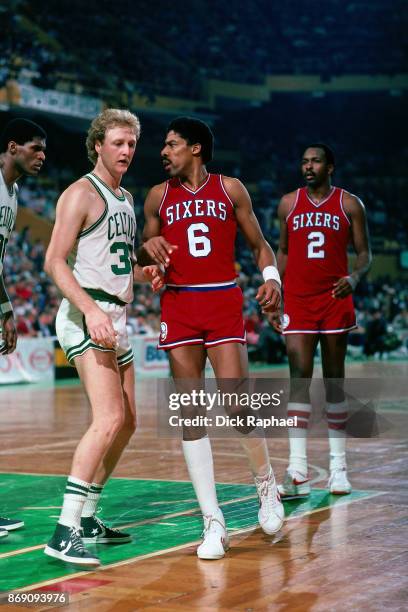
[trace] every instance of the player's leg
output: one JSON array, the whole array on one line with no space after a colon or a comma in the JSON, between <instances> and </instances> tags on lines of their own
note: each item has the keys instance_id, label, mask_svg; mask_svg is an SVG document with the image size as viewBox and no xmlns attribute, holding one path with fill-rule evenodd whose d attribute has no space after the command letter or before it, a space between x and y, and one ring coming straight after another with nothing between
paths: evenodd
<instances>
[{"instance_id":1,"label":"player's leg","mask_svg":"<svg viewBox=\"0 0 408 612\"><path fill-rule=\"evenodd\" d=\"M328 422L328 429L330 453L330 476L328 486L331 493L336 494L349 494L352 488L347 476L346 453L346 435L345 431L348 415L347 401L344 392L345 359L347 347L347 333L339 333L337 334L321 334L321 342L323 374L326 390L326 411Z\"/></svg>"},{"instance_id":2,"label":"player's leg","mask_svg":"<svg viewBox=\"0 0 408 612\"><path fill-rule=\"evenodd\" d=\"M319 337L317 333L306 334L289 334L285 335L290 374L290 391L288 407L288 418L297 417L297 426L288 428L290 454L288 467L283 484L279 488L280 493L283 498L293 498L307 496L310 492L310 486L307 473L307 429L311 411L310 394L309 390L313 371L313 361Z\"/></svg>"},{"instance_id":3,"label":"player's leg","mask_svg":"<svg viewBox=\"0 0 408 612\"><path fill-rule=\"evenodd\" d=\"M119 367L124 406L124 417L123 424L116 436L98 468L92 483L82 512L81 525L83 532L83 541L87 543L120 544L130 542L132 536L119 530L108 526L96 515L101 495L105 484L112 473L136 428L135 383L134 365L133 360Z\"/></svg>"},{"instance_id":4,"label":"player's leg","mask_svg":"<svg viewBox=\"0 0 408 612\"><path fill-rule=\"evenodd\" d=\"M84 549L80 535L80 524L83 507L99 465L124 423L124 414L123 397L120 376L115 353L88 349L83 355L75 357L75 364L86 391L92 409L92 422L80 441L74 454L70 475L67 482L61 514L54 534L44 552L49 555L66 562L87 567L94 567L99 564L99 559Z\"/></svg>"},{"instance_id":5,"label":"player's leg","mask_svg":"<svg viewBox=\"0 0 408 612\"><path fill-rule=\"evenodd\" d=\"M197 555L204 559L218 559L223 557L228 547L228 539L225 528L225 522L217 500L211 444L205 428L198 427L190 428L184 427L182 446L187 467L204 520L204 536L203 543L197 548ZM169 357L171 372L179 392L189 392L201 389L203 381L202 376L207 355L203 345L195 345L191 346L181 346L169 351ZM194 416L196 415L183 409L183 417Z\"/></svg>"},{"instance_id":6,"label":"player's leg","mask_svg":"<svg viewBox=\"0 0 408 612\"><path fill-rule=\"evenodd\" d=\"M263 530L268 534L276 533L282 527L284 516L284 509L280 501L263 429L257 428L256 429L239 436L241 444L247 456L254 478L257 489L260 505L258 516L259 522ZM247 391L247 386L245 382L248 377L248 358L246 346L240 343L226 343L212 347L208 347L207 352L217 379L218 387L230 393Z\"/></svg>"}]
</instances>

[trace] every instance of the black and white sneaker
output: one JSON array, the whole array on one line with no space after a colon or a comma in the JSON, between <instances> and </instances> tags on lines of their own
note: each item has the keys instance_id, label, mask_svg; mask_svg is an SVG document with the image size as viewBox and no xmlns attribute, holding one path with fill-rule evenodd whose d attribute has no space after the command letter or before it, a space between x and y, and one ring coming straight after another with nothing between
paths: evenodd
<instances>
[{"instance_id":1,"label":"black and white sneaker","mask_svg":"<svg viewBox=\"0 0 408 612\"><path fill-rule=\"evenodd\" d=\"M90 517L82 517L81 520L82 540L86 543L109 544L119 544L128 543L132 541L131 535L120 531L120 530L107 526L99 519L94 515Z\"/></svg>"},{"instance_id":2,"label":"black and white sneaker","mask_svg":"<svg viewBox=\"0 0 408 612\"><path fill-rule=\"evenodd\" d=\"M4 529L8 531L12 531L13 530L18 529L24 526L24 521L23 521L19 519L9 519L4 517L0 517L0 529Z\"/></svg>"},{"instance_id":3,"label":"black and white sneaker","mask_svg":"<svg viewBox=\"0 0 408 612\"><path fill-rule=\"evenodd\" d=\"M44 550L45 554L70 564L92 569L100 565L100 561L98 557L90 553L83 545L81 537L81 530L74 527L69 527L58 523L54 533Z\"/></svg>"}]
</instances>

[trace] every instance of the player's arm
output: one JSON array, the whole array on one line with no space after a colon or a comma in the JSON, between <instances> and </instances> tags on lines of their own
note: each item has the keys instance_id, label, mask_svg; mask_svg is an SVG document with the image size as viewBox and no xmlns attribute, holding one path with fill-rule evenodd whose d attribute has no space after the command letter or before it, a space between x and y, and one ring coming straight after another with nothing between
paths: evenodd
<instances>
[{"instance_id":1,"label":"player's arm","mask_svg":"<svg viewBox=\"0 0 408 612\"><path fill-rule=\"evenodd\" d=\"M286 220L293 206L295 197L295 192L286 194L282 197L278 206L278 216L280 227L279 247L277 253L277 267L282 280L283 280L287 263L288 251L288 235L287 222Z\"/></svg>"},{"instance_id":2,"label":"player's arm","mask_svg":"<svg viewBox=\"0 0 408 612\"><path fill-rule=\"evenodd\" d=\"M351 237L356 256L353 268L353 272L349 275L338 280L333 287L333 297L338 298L343 298L352 293L360 280L368 271L370 267L372 259L372 255L369 243L369 238L366 214L364 205L359 198L349 193L344 192L343 203L344 210L351 223Z\"/></svg>"},{"instance_id":3,"label":"player's arm","mask_svg":"<svg viewBox=\"0 0 408 612\"><path fill-rule=\"evenodd\" d=\"M133 275L133 281L136 283L150 283L151 287L154 292L159 291L164 285L164 276L160 269L157 265L151 265L143 267L139 264L137 257L137 252L136 254L134 246L131 250L130 260L131 260ZM132 194L128 190L121 188L132 208L134 206L134 202Z\"/></svg>"},{"instance_id":4,"label":"player's arm","mask_svg":"<svg viewBox=\"0 0 408 612\"><path fill-rule=\"evenodd\" d=\"M281 298L280 281L276 265L276 259L272 249L269 244L265 239L253 210L252 203L248 192L244 186L238 179L227 177L223 177L224 185L228 195L233 203L237 222L244 236L254 255L255 260L264 278L265 282L259 287L256 297L264 313L272 312L279 309Z\"/></svg>"},{"instance_id":5,"label":"player's arm","mask_svg":"<svg viewBox=\"0 0 408 612\"><path fill-rule=\"evenodd\" d=\"M17 333L12 306L6 290L3 275L2 273L0 276L0 318L1 316L0 324L2 332L2 339L5 345L2 351L2 354L10 354L15 350L17 341Z\"/></svg>"},{"instance_id":6,"label":"player's arm","mask_svg":"<svg viewBox=\"0 0 408 612\"><path fill-rule=\"evenodd\" d=\"M46 254L44 270L51 276L63 295L84 314L87 327L92 341L108 348L114 347L116 343L116 334L109 316L100 309L96 303L79 285L66 261L80 231L85 226L89 211L95 203L96 193L87 185L79 181L69 187L61 196L57 204L56 213L56 218L50 242Z\"/></svg>"},{"instance_id":7,"label":"player's arm","mask_svg":"<svg viewBox=\"0 0 408 612\"><path fill-rule=\"evenodd\" d=\"M138 263L142 266L147 266L154 263L167 267L170 262L170 256L174 249L179 248L175 245L171 245L164 237L160 235L160 224L159 209L164 193L166 182L153 187L149 192L146 198L144 208L145 223L143 231L143 246L138 250L137 257Z\"/></svg>"}]
</instances>

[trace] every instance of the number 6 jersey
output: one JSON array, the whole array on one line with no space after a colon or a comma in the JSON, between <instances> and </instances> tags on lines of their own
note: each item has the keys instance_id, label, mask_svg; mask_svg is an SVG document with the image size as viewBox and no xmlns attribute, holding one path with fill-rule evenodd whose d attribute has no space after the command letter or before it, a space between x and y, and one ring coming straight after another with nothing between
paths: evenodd
<instances>
[{"instance_id":1,"label":"number 6 jersey","mask_svg":"<svg viewBox=\"0 0 408 612\"><path fill-rule=\"evenodd\" d=\"M92 184L105 203L105 209L99 219L89 227L81 231L69 256L68 262L76 279L81 287L99 290L117 297L124 302L130 303L133 298L133 277L132 258L136 229L136 223L133 205L128 201L122 190L122 195L118 196L98 177L94 173L90 173L85 176Z\"/></svg>"},{"instance_id":2,"label":"number 6 jersey","mask_svg":"<svg viewBox=\"0 0 408 612\"><path fill-rule=\"evenodd\" d=\"M220 174L208 174L205 182L194 192L182 184L179 178L172 178L167 181L159 212L161 227L161 233L169 243L179 246L171 255L171 262L166 272L166 284L171 285L203 285L232 282L235 278L235 242L237 226L233 203L227 194Z\"/></svg>"},{"instance_id":3,"label":"number 6 jersey","mask_svg":"<svg viewBox=\"0 0 408 612\"><path fill-rule=\"evenodd\" d=\"M303 297L317 295L332 291L333 284L340 278L348 274L347 249L350 236L350 222L344 211L342 202L343 196L343 190L333 186L327 197L317 204L309 196L306 188L298 189L295 202L286 219L288 235L288 255L284 278L284 285L285 297L290 295Z\"/></svg>"}]
</instances>

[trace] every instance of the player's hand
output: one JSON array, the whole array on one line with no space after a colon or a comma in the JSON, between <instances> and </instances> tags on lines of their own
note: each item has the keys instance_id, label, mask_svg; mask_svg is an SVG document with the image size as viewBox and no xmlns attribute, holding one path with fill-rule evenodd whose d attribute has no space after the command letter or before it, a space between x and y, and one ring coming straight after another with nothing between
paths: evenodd
<instances>
[{"instance_id":1,"label":"player's hand","mask_svg":"<svg viewBox=\"0 0 408 612\"><path fill-rule=\"evenodd\" d=\"M142 270L143 270L143 274L146 280L151 283L151 287L153 292L157 292L165 286L164 275L162 271L159 266L155 265L149 266L144 266Z\"/></svg>"},{"instance_id":2,"label":"player's hand","mask_svg":"<svg viewBox=\"0 0 408 612\"><path fill-rule=\"evenodd\" d=\"M114 329L111 318L96 305L90 312L85 314L85 321L91 340L95 343L106 348L115 349L117 345L117 337L118 333Z\"/></svg>"},{"instance_id":3,"label":"player's hand","mask_svg":"<svg viewBox=\"0 0 408 612\"><path fill-rule=\"evenodd\" d=\"M170 244L163 236L157 236L150 239L143 243L143 248L147 253L157 264L161 264L168 268L170 262L170 257L174 250L179 246Z\"/></svg>"},{"instance_id":4,"label":"player's hand","mask_svg":"<svg viewBox=\"0 0 408 612\"><path fill-rule=\"evenodd\" d=\"M258 301L263 313L266 314L273 312L280 309L281 299L281 292L280 285L274 280L268 280L259 287L257 294L254 298Z\"/></svg>"},{"instance_id":5,"label":"player's hand","mask_svg":"<svg viewBox=\"0 0 408 612\"><path fill-rule=\"evenodd\" d=\"M0 354L11 354L16 349L17 339L17 331L15 325L14 317L12 311L5 314L3 319L1 323L2 329L2 339L4 343L4 346Z\"/></svg>"},{"instance_id":6,"label":"player's hand","mask_svg":"<svg viewBox=\"0 0 408 612\"><path fill-rule=\"evenodd\" d=\"M339 299L342 299L353 293L354 290L357 284L357 282L353 276L347 276L340 278L337 282L333 284L332 297Z\"/></svg>"},{"instance_id":7,"label":"player's hand","mask_svg":"<svg viewBox=\"0 0 408 612\"><path fill-rule=\"evenodd\" d=\"M267 319L270 324L273 328L274 330L280 334L282 334L283 330L282 323L282 316L280 311L279 310L274 312L267 314Z\"/></svg>"}]
</instances>

